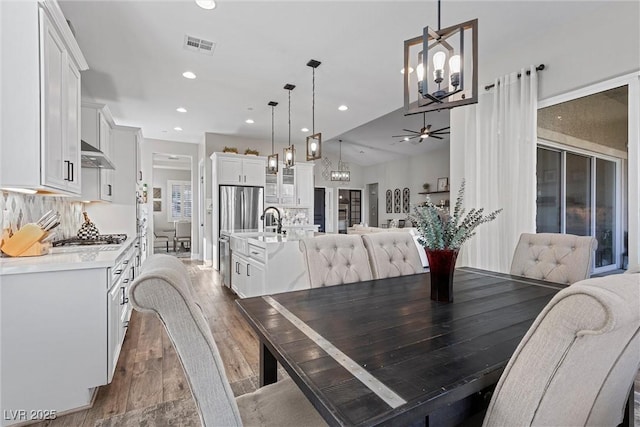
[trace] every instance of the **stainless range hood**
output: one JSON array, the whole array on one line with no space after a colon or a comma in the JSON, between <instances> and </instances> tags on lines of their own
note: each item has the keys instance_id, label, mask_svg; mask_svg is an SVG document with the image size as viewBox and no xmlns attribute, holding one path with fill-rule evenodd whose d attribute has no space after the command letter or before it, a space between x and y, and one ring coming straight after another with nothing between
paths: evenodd
<instances>
[{"instance_id":1,"label":"stainless range hood","mask_svg":"<svg viewBox=\"0 0 640 427\"><path fill-rule=\"evenodd\" d=\"M84 141L81 141L81 166L90 168L113 169L115 170L115 167L111 161L107 158L103 152Z\"/></svg>"}]
</instances>

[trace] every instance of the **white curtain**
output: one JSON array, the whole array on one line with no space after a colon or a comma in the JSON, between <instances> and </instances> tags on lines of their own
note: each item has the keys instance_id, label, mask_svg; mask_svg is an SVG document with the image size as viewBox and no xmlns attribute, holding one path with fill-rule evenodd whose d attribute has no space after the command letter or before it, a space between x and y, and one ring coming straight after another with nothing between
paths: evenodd
<instances>
[{"instance_id":1,"label":"white curtain","mask_svg":"<svg viewBox=\"0 0 640 427\"><path fill-rule=\"evenodd\" d=\"M536 198L536 169L537 79L535 66L531 66L527 76L527 68L496 79L495 88L480 94L478 104L472 106L466 115L464 146L464 177L466 181L465 208L484 208L486 213L502 208L502 212L495 221L479 226L476 235L464 245L465 264L472 267L508 273L512 256L520 234L524 232L535 232ZM456 188L452 188L452 205L454 201Z\"/></svg>"}]
</instances>

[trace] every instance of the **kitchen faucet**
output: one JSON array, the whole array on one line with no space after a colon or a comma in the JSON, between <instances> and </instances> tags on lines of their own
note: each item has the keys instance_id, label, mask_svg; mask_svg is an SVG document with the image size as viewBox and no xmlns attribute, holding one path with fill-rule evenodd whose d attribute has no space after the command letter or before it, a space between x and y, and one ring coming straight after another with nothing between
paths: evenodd
<instances>
[{"instance_id":1,"label":"kitchen faucet","mask_svg":"<svg viewBox=\"0 0 640 427\"><path fill-rule=\"evenodd\" d=\"M277 231L277 235L282 233L282 217L281 213L278 208L272 206L268 206L270 207L265 208L260 218L263 222L263 227L264 229L264 224L265 216L266 212L271 209L275 210L277 212L278 216L276 220L277 228L276 233Z\"/></svg>"}]
</instances>

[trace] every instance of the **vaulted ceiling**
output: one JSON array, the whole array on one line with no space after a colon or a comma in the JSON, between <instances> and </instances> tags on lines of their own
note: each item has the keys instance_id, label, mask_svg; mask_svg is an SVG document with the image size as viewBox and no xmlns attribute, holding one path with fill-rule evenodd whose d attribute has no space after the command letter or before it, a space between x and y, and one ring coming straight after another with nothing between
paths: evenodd
<instances>
[{"instance_id":1,"label":"vaulted ceiling","mask_svg":"<svg viewBox=\"0 0 640 427\"><path fill-rule=\"evenodd\" d=\"M75 30L79 44L91 68L83 73L83 97L108 104L117 124L142 127L145 137L188 142L202 142L205 132L263 139L265 152L270 150L271 112L268 101L276 101L276 144L283 147L288 141L288 112L286 82L297 85L291 94L291 141L301 146L307 133L300 130L304 127L311 129L311 69L305 65L310 58L323 62L316 72L316 131L322 131L326 144L325 152L337 153L337 138L343 138L343 157L350 162L367 165L398 157L422 153L441 144L430 143L415 145L396 142L391 136L402 132L403 128L420 129L422 116L403 117L401 107L403 103L401 68L403 41L420 34L424 25L437 26L437 1L243 1L219 0L217 9L203 10L191 0L169 1L111 1L61 1L61 8ZM501 48L512 47L548 28L573 21L579 14L596 13L606 2L578 1L446 1L442 2L442 25L446 26L474 18L479 18L479 53L485 58L500 54ZM185 34L215 42L212 56L184 49ZM448 113L431 113L426 120L439 128L448 124ZM182 72L193 71L198 77L193 80L182 78ZM348 111L338 111L339 105L348 105ZM186 113L176 112L177 107L185 107Z\"/></svg>"}]
</instances>

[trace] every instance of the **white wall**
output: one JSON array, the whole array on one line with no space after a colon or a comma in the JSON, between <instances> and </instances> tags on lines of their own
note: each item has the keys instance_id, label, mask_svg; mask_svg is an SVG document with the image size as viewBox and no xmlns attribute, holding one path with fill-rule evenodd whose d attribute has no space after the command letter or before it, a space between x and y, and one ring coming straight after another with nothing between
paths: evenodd
<instances>
[{"instance_id":1,"label":"white wall","mask_svg":"<svg viewBox=\"0 0 640 427\"><path fill-rule=\"evenodd\" d=\"M150 240L153 236L152 231L154 229L153 210L153 202L152 191L154 179L153 158L153 153L172 154L191 157L191 178L193 193L192 209L193 215L191 235L192 235L191 255L192 259L201 259L201 253L199 231L200 218L198 217L200 210L200 204L197 196L199 187L198 170L198 163L200 151L200 145L196 144L146 138L141 143L143 183L147 183L148 189L147 209L149 213L148 236ZM148 247L154 247L151 243Z\"/></svg>"},{"instance_id":2,"label":"white wall","mask_svg":"<svg viewBox=\"0 0 640 427\"><path fill-rule=\"evenodd\" d=\"M637 70L640 66L640 28L638 22L640 2L626 2L602 1L598 13L582 17L557 27L547 28L535 34L509 34L508 50L495 45L495 55L479 58L480 91L484 91L483 87L497 77L520 69L528 65L544 63L547 69L538 73L539 83L539 101L551 97ZM451 188L458 188L465 173L463 143L468 107L451 109ZM639 263L637 227L632 237L632 217L638 218L639 205L636 185L636 195L631 194L629 206L630 224L630 265ZM629 182L638 181L638 151L639 139L636 133L629 138ZM480 35L483 27L501 25L501 21L511 17L495 15L495 22L480 22ZM557 2L545 2L540 4L552 15ZM637 120L637 116L629 116L629 122ZM580 8L580 2L575 2L575 7Z\"/></svg>"},{"instance_id":3,"label":"white wall","mask_svg":"<svg viewBox=\"0 0 640 427\"><path fill-rule=\"evenodd\" d=\"M407 213L386 213L385 194L388 189L394 190L398 187L401 191L407 186L410 190L410 200L412 205L426 201L426 196L417 193L424 192L423 185L428 182L431 186L430 191L436 191L438 178L449 176L449 147L447 146L441 149L435 150L419 156L414 156L364 168L363 173L363 180L365 184L378 183L378 212L379 224L384 224L389 219L403 219L407 217ZM433 203L437 203L442 198L448 198L448 194L435 194L430 196ZM366 215L363 220L368 220L368 199L366 205Z\"/></svg>"}]
</instances>

